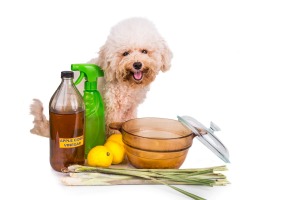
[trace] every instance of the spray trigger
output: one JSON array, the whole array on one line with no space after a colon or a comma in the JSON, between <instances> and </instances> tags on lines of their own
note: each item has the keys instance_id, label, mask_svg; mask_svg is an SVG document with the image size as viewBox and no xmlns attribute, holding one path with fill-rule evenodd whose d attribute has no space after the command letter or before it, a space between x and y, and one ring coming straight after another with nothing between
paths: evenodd
<instances>
[{"instance_id":1,"label":"spray trigger","mask_svg":"<svg viewBox=\"0 0 300 200\"><path fill-rule=\"evenodd\" d=\"M78 85L82 80L85 76L86 75L82 72L80 72L80 76L78 78L75 82L75 85Z\"/></svg>"}]
</instances>

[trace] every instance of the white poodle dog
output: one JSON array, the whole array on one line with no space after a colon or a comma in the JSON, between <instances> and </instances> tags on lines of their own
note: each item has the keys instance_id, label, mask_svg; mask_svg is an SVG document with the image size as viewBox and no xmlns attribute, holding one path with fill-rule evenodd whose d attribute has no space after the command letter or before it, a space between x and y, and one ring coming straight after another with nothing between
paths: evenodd
<instances>
[{"instance_id":1,"label":"white poodle dog","mask_svg":"<svg viewBox=\"0 0 300 200\"><path fill-rule=\"evenodd\" d=\"M142 103L145 98L151 82L153 82L160 71L164 72L170 69L172 54L167 44L152 23L146 19L142 18L131 18L126 20L122 21L112 28L105 44L101 47L98 57L90 61L102 68L105 74L103 81L98 81L98 87L103 98L105 106L105 115L107 136L115 132L109 129L109 125L113 122L123 122L137 117L137 106ZM44 136L49 137L49 123L43 113L43 107L40 101L35 100L31 107L31 112L34 116L34 127L31 131L32 133Z\"/></svg>"}]
</instances>

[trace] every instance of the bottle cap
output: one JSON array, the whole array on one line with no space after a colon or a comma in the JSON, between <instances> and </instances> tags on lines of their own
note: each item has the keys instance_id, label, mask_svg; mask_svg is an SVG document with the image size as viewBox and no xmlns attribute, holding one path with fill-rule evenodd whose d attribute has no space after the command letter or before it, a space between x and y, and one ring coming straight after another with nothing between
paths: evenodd
<instances>
[{"instance_id":1,"label":"bottle cap","mask_svg":"<svg viewBox=\"0 0 300 200\"><path fill-rule=\"evenodd\" d=\"M62 77L67 78L74 78L74 72L72 71L62 71L61 74L61 78L64 78Z\"/></svg>"}]
</instances>

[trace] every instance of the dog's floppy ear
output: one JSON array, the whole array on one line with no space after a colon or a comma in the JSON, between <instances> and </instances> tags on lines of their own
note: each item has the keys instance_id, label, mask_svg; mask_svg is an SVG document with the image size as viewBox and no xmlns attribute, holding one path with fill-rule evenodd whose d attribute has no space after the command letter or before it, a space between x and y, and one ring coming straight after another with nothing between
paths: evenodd
<instances>
[{"instance_id":1,"label":"dog's floppy ear","mask_svg":"<svg viewBox=\"0 0 300 200\"><path fill-rule=\"evenodd\" d=\"M170 69L171 65L171 60L173 56L173 55L166 42L164 41L163 40L163 45L161 53L162 61L161 71L164 72Z\"/></svg>"},{"instance_id":2,"label":"dog's floppy ear","mask_svg":"<svg viewBox=\"0 0 300 200\"><path fill-rule=\"evenodd\" d=\"M104 72L104 76L106 81L108 82L113 80L113 73L111 73L111 65L110 67L111 61L109 59L109 55L107 46L105 45L100 48L99 55L97 63L101 68Z\"/></svg>"}]
</instances>

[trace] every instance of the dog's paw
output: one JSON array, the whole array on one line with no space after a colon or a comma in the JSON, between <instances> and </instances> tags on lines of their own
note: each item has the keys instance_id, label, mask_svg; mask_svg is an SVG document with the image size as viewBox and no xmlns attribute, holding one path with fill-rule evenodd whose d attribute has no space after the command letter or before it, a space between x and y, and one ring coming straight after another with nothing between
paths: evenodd
<instances>
[{"instance_id":1,"label":"dog's paw","mask_svg":"<svg viewBox=\"0 0 300 200\"><path fill-rule=\"evenodd\" d=\"M112 130L120 131L122 126L123 122L113 122L109 124L109 129Z\"/></svg>"}]
</instances>

